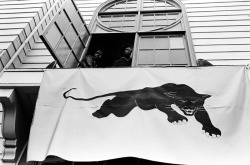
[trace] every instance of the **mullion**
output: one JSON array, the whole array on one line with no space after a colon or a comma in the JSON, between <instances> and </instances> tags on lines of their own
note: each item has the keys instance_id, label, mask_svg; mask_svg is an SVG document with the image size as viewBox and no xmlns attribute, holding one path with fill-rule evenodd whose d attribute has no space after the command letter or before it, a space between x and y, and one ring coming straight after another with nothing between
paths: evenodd
<instances>
[{"instance_id":1,"label":"mullion","mask_svg":"<svg viewBox=\"0 0 250 165\"><path fill-rule=\"evenodd\" d=\"M176 12L180 12L183 10L179 9L170 9L168 10L141 10L141 13L144 13L142 14L147 13L169 13Z\"/></svg>"},{"instance_id":2,"label":"mullion","mask_svg":"<svg viewBox=\"0 0 250 165\"><path fill-rule=\"evenodd\" d=\"M153 52L153 66L155 66L155 62L156 54L155 56L156 53L155 48L156 38L155 37L157 36L154 36L153 39L153 49L154 47Z\"/></svg>"},{"instance_id":3,"label":"mullion","mask_svg":"<svg viewBox=\"0 0 250 165\"><path fill-rule=\"evenodd\" d=\"M123 14L136 14L139 12L136 10L134 11L121 11L117 12L119 11L113 12L99 12L98 14L99 16L106 15L110 15Z\"/></svg>"}]
</instances>

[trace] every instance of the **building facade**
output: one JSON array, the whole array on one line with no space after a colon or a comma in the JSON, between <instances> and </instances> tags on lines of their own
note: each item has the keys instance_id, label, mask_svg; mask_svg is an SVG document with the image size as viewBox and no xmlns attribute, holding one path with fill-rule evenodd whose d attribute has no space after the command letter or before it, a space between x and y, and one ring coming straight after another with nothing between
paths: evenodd
<instances>
[{"instance_id":1,"label":"building facade","mask_svg":"<svg viewBox=\"0 0 250 165\"><path fill-rule=\"evenodd\" d=\"M83 48L78 58L73 45L66 49L74 55L77 62L73 64L64 60L60 66L60 58L57 67L78 67L86 54L92 53L99 47L103 45L109 50L105 50L111 55L105 59L105 67L110 67L123 45L132 45L133 51L132 67L159 66L196 66L196 59L205 59L214 65L248 65L250 61L250 0L147 0L73 0L77 8L68 10L67 0L0 0L0 100L1 104L0 108L2 132L0 136L0 154L3 164L17 164L22 161L22 156L25 152L31 122L38 93L44 70L55 60L57 54L61 54L60 51L56 52L56 48L51 46L51 41L60 46L61 41L47 37L49 44L45 44L40 37L42 35L46 37L44 31L51 32L47 27L53 27L56 21L57 30L62 30L64 25L58 26L58 18L62 19L63 24L66 20L62 17L62 11L69 15L72 10L81 17L77 17L79 21L69 20L68 24L74 29L81 27L75 38L79 38ZM67 34L59 36L69 43L71 38L67 38ZM169 56L155 56L160 53ZM73 56L68 55L67 59ZM150 45L155 42L154 46Z\"/></svg>"}]
</instances>

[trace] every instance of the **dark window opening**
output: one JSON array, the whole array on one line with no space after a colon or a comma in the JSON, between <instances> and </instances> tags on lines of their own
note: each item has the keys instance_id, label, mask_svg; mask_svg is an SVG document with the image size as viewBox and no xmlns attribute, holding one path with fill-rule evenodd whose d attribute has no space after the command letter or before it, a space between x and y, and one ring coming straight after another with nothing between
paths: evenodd
<instances>
[{"instance_id":1,"label":"dark window opening","mask_svg":"<svg viewBox=\"0 0 250 165\"><path fill-rule=\"evenodd\" d=\"M98 67L113 67L113 62L121 57L121 51L124 46L130 46L133 48L135 38L135 34L131 34L127 33L129 34L93 34L92 37L89 47L88 51L87 51L86 55L93 55L96 51L100 49L103 50L103 54L102 58L99 63Z\"/></svg>"}]
</instances>

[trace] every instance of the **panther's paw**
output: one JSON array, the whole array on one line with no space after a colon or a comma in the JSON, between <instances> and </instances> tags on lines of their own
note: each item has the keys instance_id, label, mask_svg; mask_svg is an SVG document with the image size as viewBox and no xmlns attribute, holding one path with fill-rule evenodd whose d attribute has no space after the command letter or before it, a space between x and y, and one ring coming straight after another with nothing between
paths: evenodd
<instances>
[{"instance_id":1,"label":"panther's paw","mask_svg":"<svg viewBox=\"0 0 250 165\"><path fill-rule=\"evenodd\" d=\"M98 110L99 111L97 111L91 114L95 117L98 118L108 117L107 116L109 115L104 113L103 112Z\"/></svg>"},{"instance_id":2,"label":"panther's paw","mask_svg":"<svg viewBox=\"0 0 250 165\"><path fill-rule=\"evenodd\" d=\"M174 115L176 116L168 117L168 120L169 122L174 124L175 125L179 125L186 124L188 120L187 118L181 115Z\"/></svg>"},{"instance_id":3,"label":"panther's paw","mask_svg":"<svg viewBox=\"0 0 250 165\"><path fill-rule=\"evenodd\" d=\"M203 126L202 130L203 134L204 134L208 137L212 138L213 139L219 138L221 135L221 131L217 128L213 126L208 126L210 127L206 126Z\"/></svg>"},{"instance_id":4,"label":"panther's paw","mask_svg":"<svg viewBox=\"0 0 250 165\"><path fill-rule=\"evenodd\" d=\"M187 120L185 119L181 120L180 120L172 122L174 125L182 125L187 123Z\"/></svg>"}]
</instances>

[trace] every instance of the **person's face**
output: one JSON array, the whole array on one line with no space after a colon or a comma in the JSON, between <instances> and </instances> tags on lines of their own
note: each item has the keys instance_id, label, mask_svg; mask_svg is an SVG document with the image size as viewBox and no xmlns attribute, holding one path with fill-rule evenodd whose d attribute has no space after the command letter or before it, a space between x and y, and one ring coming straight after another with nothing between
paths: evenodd
<instances>
[{"instance_id":1,"label":"person's face","mask_svg":"<svg viewBox=\"0 0 250 165\"><path fill-rule=\"evenodd\" d=\"M93 59L92 58L87 56L86 59L87 64L90 66L94 65L93 64Z\"/></svg>"},{"instance_id":2,"label":"person's face","mask_svg":"<svg viewBox=\"0 0 250 165\"><path fill-rule=\"evenodd\" d=\"M126 55L130 55L132 52L132 48L131 47L127 47L124 52Z\"/></svg>"},{"instance_id":3,"label":"person's face","mask_svg":"<svg viewBox=\"0 0 250 165\"><path fill-rule=\"evenodd\" d=\"M96 60L101 59L103 54L101 50L97 50L94 55L94 59Z\"/></svg>"}]
</instances>

